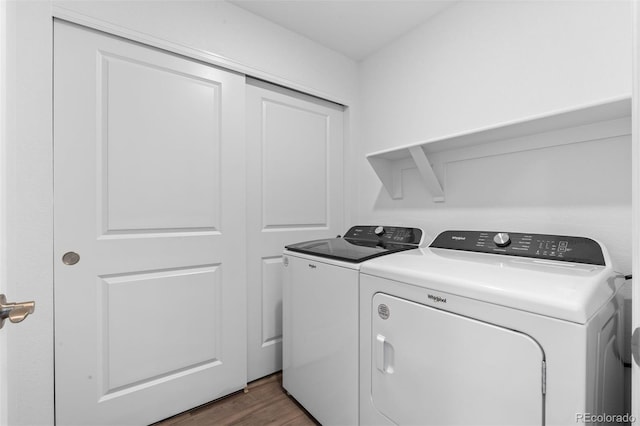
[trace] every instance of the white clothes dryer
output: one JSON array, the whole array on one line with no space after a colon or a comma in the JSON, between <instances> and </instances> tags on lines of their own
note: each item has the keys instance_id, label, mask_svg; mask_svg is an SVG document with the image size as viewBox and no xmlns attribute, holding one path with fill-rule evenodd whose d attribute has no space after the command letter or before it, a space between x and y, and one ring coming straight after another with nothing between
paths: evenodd
<instances>
[{"instance_id":1,"label":"white clothes dryer","mask_svg":"<svg viewBox=\"0 0 640 426\"><path fill-rule=\"evenodd\" d=\"M362 264L360 282L360 425L565 425L590 423L596 418L602 424L615 423L624 417L623 304L620 288L626 283L624 276L615 272L606 249L595 241L587 238L535 234L462 231L445 231L428 247L372 260Z\"/></svg>"},{"instance_id":2,"label":"white clothes dryer","mask_svg":"<svg viewBox=\"0 0 640 426\"><path fill-rule=\"evenodd\" d=\"M342 237L323 239L287 245L284 254L283 307L283 387L317 420L324 425L358 425L358 358L358 334L359 268L370 259L391 255L418 247L424 240L422 230L415 228L380 226L354 226Z\"/></svg>"}]
</instances>

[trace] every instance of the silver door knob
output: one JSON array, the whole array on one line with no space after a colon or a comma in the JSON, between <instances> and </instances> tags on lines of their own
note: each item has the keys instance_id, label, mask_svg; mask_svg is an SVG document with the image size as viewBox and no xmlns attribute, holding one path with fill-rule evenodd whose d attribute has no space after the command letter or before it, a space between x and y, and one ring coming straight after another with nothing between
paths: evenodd
<instances>
[{"instance_id":1,"label":"silver door knob","mask_svg":"<svg viewBox=\"0 0 640 426\"><path fill-rule=\"evenodd\" d=\"M16 303L7 303L5 294L0 294L0 328L2 328L6 319L9 319L13 323L18 323L25 319L28 315L33 313L35 309L35 302L33 301Z\"/></svg>"},{"instance_id":2,"label":"silver door knob","mask_svg":"<svg viewBox=\"0 0 640 426\"><path fill-rule=\"evenodd\" d=\"M63 263L70 266L78 263L80 259L80 255L77 253L71 251L65 253L62 258Z\"/></svg>"}]
</instances>

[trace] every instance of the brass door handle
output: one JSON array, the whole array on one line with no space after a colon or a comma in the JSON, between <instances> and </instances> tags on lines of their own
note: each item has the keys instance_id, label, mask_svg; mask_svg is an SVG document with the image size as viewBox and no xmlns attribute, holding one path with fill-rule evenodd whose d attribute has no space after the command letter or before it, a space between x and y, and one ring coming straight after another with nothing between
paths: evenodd
<instances>
[{"instance_id":1,"label":"brass door handle","mask_svg":"<svg viewBox=\"0 0 640 426\"><path fill-rule=\"evenodd\" d=\"M18 323L25 319L28 315L33 313L35 309L35 302L33 301L17 303L7 303L5 294L0 294L0 328L4 326L4 321L8 318L13 323Z\"/></svg>"}]
</instances>

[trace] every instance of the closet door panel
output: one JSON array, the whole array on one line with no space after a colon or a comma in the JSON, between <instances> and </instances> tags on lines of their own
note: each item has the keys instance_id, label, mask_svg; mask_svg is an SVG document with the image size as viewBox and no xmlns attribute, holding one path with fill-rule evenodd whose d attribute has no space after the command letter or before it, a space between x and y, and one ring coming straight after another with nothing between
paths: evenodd
<instances>
[{"instance_id":1,"label":"closet door panel","mask_svg":"<svg viewBox=\"0 0 640 426\"><path fill-rule=\"evenodd\" d=\"M328 237L343 233L343 107L305 95L251 79L247 85L247 205L248 319L248 375L249 381L282 369L282 253L284 246L291 243Z\"/></svg>"},{"instance_id":2,"label":"closet door panel","mask_svg":"<svg viewBox=\"0 0 640 426\"><path fill-rule=\"evenodd\" d=\"M55 386L56 420L58 424L149 424L243 388L246 383L246 304L244 122L244 77L156 49L63 22L55 22L54 169Z\"/></svg>"}]
</instances>

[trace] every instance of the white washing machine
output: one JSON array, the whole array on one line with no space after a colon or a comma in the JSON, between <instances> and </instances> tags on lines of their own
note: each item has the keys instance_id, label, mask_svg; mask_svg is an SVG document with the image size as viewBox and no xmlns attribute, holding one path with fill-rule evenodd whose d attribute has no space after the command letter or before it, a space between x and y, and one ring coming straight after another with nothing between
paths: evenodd
<instances>
[{"instance_id":1,"label":"white washing machine","mask_svg":"<svg viewBox=\"0 0 640 426\"><path fill-rule=\"evenodd\" d=\"M615 272L605 248L591 239L551 235L462 231L445 231L428 247L370 261L362 264L360 282L360 425L566 425L590 423L595 419L612 424L623 418L625 404L623 350L623 302L620 290L625 282L624 276Z\"/></svg>"},{"instance_id":2,"label":"white washing machine","mask_svg":"<svg viewBox=\"0 0 640 426\"><path fill-rule=\"evenodd\" d=\"M423 239L422 230L414 228L371 226L354 226L342 237L333 238L288 245L284 253L283 312L283 387L310 413L323 425L358 425L358 332L359 270L364 261L419 247Z\"/></svg>"}]
</instances>

